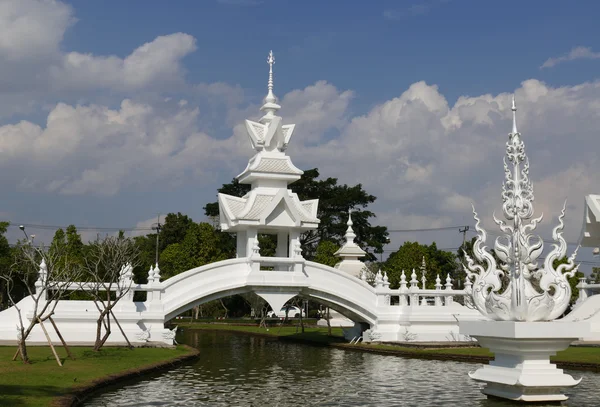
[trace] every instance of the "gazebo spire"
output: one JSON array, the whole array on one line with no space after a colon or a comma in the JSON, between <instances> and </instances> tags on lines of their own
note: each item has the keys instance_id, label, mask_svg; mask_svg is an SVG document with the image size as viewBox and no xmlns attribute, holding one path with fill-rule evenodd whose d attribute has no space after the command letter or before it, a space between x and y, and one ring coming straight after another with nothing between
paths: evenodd
<instances>
[{"instance_id":1,"label":"gazebo spire","mask_svg":"<svg viewBox=\"0 0 600 407\"><path fill-rule=\"evenodd\" d=\"M263 121L267 118L272 118L277 111L282 107L276 103L279 101L273 92L274 85L273 76L273 65L276 63L272 49L269 53L267 60L269 67L268 92L266 96L263 101L263 105L260 110L266 112L265 116L260 120Z\"/></svg>"},{"instance_id":2,"label":"gazebo spire","mask_svg":"<svg viewBox=\"0 0 600 407\"><path fill-rule=\"evenodd\" d=\"M517 107L516 109L515 97L513 93L512 100L512 109L513 121L512 134L516 134L518 133L516 121L516 115Z\"/></svg>"},{"instance_id":3,"label":"gazebo spire","mask_svg":"<svg viewBox=\"0 0 600 407\"><path fill-rule=\"evenodd\" d=\"M352 215L352 209L348 209L348 219L347 224L348 228L347 228L345 236L348 245L355 244L354 239L356 238L356 234L354 232L352 227L353 223L351 213Z\"/></svg>"}]
</instances>

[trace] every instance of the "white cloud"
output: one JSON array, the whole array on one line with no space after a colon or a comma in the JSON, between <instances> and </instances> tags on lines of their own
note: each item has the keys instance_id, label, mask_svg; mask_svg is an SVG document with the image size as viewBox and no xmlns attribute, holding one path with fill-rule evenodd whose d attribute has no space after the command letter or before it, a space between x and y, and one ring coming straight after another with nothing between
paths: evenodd
<instances>
[{"instance_id":1,"label":"white cloud","mask_svg":"<svg viewBox=\"0 0 600 407\"><path fill-rule=\"evenodd\" d=\"M579 46L571 49L571 51L561 56L547 59L541 66L540 69L553 67L561 63L575 60L580 59L600 59L600 52L595 52L589 47Z\"/></svg>"},{"instance_id":2,"label":"white cloud","mask_svg":"<svg viewBox=\"0 0 600 407\"><path fill-rule=\"evenodd\" d=\"M0 4L0 56L9 60L18 60L49 55L57 52L66 30L75 21L71 7L59 1L51 0L3 0Z\"/></svg>"},{"instance_id":3,"label":"white cloud","mask_svg":"<svg viewBox=\"0 0 600 407\"><path fill-rule=\"evenodd\" d=\"M157 83L163 85L182 80L183 70L181 64L181 59L190 53L196 50L196 41L192 36L182 33L176 33L171 35L161 36L137 48L129 55L122 59L115 56L97 56L75 52L65 53L61 65L52 67L50 71L52 82L60 87L133 89L146 88Z\"/></svg>"},{"instance_id":4,"label":"white cloud","mask_svg":"<svg viewBox=\"0 0 600 407\"><path fill-rule=\"evenodd\" d=\"M185 71L181 62L185 57L196 50L196 38L184 33L175 33L158 37L136 48L128 56L103 55L65 50L62 42L66 31L75 21L73 9L66 3L56 0L1 0L0 5L0 68L2 72L0 79L0 118L20 113L30 114L48 104L52 106L58 101L72 103L93 102L100 91L109 90L103 103L116 103L125 96L130 97L134 91L148 95L152 92L185 90ZM112 95L112 101L105 100Z\"/></svg>"},{"instance_id":5,"label":"white cloud","mask_svg":"<svg viewBox=\"0 0 600 407\"><path fill-rule=\"evenodd\" d=\"M377 211L382 219L390 220L389 226L398 228L415 227L435 227L471 223L470 202L474 201L487 224L493 210L500 208L500 195L503 172L502 160L508 133L511 129L510 93L459 98L451 107L436 87L419 81L398 97L380 104L366 114L352 118L337 137L317 146L299 136L293 140L290 150L295 162L303 168L318 167L324 176L337 176L344 183L362 183L365 189L378 197ZM537 80L526 80L515 92L518 105L518 126L523 135L531 162L531 175L536 193L537 213L546 212L546 216L555 219L565 197L570 197L572 220L567 229L569 239L576 239L579 233L583 196L594 191L596 173L600 172L600 162L594 157L600 146L597 130L600 126L600 82L586 83L574 86L553 88ZM301 133L303 126L310 125L310 117L297 116L297 129ZM342 99L343 92L337 91L337 95L329 95L328 100ZM321 133L327 130L331 123L324 123Z\"/></svg>"},{"instance_id":6,"label":"white cloud","mask_svg":"<svg viewBox=\"0 0 600 407\"><path fill-rule=\"evenodd\" d=\"M153 183L168 180L170 185L184 182L187 178L199 179L203 171L226 157L228 140L218 141L195 129L199 113L198 108L186 108L173 101L173 109L166 111L125 99L118 110L96 105L78 106L59 104L49 113L45 128L26 121L0 127L0 167L11 171L4 171L10 182L19 184L24 188L34 188L54 193L71 194L114 195L124 187L145 188Z\"/></svg>"}]
</instances>

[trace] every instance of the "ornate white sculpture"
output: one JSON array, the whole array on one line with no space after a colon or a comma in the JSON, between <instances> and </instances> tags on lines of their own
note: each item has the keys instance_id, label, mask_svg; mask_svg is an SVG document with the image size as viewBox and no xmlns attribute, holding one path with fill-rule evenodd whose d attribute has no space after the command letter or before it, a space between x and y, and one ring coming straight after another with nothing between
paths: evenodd
<instances>
[{"instance_id":1,"label":"ornate white sculpture","mask_svg":"<svg viewBox=\"0 0 600 407\"><path fill-rule=\"evenodd\" d=\"M151 327L149 327L149 328L138 333L137 334L137 338L139 341L148 342L149 339L151 335L150 333Z\"/></svg>"},{"instance_id":2,"label":"ornate white sculpture","mask_svg":"<svg viewBox=\"0 0 600 407\"><path fill-rule=\"evenodd\" d=\"M543 239L531 233L544 216L533 218L533 188L529 176L529 165L521 135L517 130L515 101L513 96L512 104L513 118L513 128L509 136L504 162L505 178L502 193L504 215L509 224L494 215L494 220L504 234L495 240L494 251L503 264L498 264L485 245L487 237L486 231L480 225L480 221L473 205L474 218L479 235L473 247L473 253L477 262L466 254L467 263L465 270L469 279L474 278L472 289L473 303L482 314L494 320L515 321L540 321L553 320L562 315L569 303L571 295L571 289L567 279L573 276L578 267L574 262L578 247L568 259L568 263L553 267L553 261L565 257L567 245L562 233L566 202L558 219L560 223L553 229L554 249L546 256L543 266L539 268L537 260L543 250Z\"/></svg>"},{"instance_id":3,"label":"ornate white sculpture","mask_svg":"<svg viewBox=\"0 0 600 407\"><path fill-rule=\"evenodd\" d=\"M175 339L178 326L177 326L171 330L167 330L163 332L163 338L167 340L172 340L174 344L178 344Z\"/></svg>"}]
</instances>

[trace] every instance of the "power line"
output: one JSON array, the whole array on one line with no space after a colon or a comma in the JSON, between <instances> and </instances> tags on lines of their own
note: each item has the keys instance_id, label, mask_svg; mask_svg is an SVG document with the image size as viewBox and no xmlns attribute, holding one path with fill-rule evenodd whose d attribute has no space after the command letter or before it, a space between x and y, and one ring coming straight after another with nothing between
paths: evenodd
<instances>
[{"instance_id":1,"label":"power line","mask_svg":"<svg viewBox=\"0 0 600 407\"><path fill-rule=\"evenodd\" d=\"M388 233L398 233L417 232L434 231L451 230L463 228L467 228L470 226L460 225L458 226L439 227L433 228L429 228L407 229L387 229Z\"/></svg>"},{"instance_id":2,"label":"power line","mask_svg":"<svg viewBox=\"0 0 600 407\"><path fill-rule=\"evenodd\" d=\"M84 226L75 226L77 230L106 231L148 231L155 230L151 227L106 227ZM24 226L31 229L56 230L61 229L65 229L69 226L48 225L32 224L25 223L10 222L10 227L15 227Z\"/></svg>"}]
</instances>

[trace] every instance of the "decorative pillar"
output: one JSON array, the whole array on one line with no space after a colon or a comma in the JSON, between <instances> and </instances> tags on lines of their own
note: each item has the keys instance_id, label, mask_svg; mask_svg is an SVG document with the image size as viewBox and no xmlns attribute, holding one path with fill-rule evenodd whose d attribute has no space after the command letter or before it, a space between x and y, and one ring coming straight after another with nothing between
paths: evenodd
<instances>
[{"instance_id":1,"label":"decorative pillar","mask_svg":"<svg viewBox=\"0 0 600 407\"><path fill-rule=\"evenodd\" d=\"M418 283L417 276L414 268L411 275L410 286L410 304L411 306L415 306L419 304Z\"/></svg>"},{"instance_id":2,"label":"decorative pillar","mask_svg":"<svg viewBox=\"0 0 600 407\"><path fill-rule=\"evenodd\" d=\"M288 233L285 229L284 231L279 231L277 234L277 240L276 257L289 257Z\"/></svg>"},{"instance_id":3,"label":"decorative pillar","mask_svg":"<svg viewBox=\"0 0 600 407\"><path fill-rule=\"evenodd\" d=\"M440 291L442 288L441 280L438 273L437 277L436 275L435 289L436 291ZM435 306L442 306L442 300L441 296L437 295L439 296L435 296Z\"/></svg>"},{"instance_id":4,"label":"decorative pillar","mask_svg":"<svg viewBox=\"0 0 600 407\"><path fill-rule=\"evenodd\" d=\"M256 253L253 253L253 249L257 246L258 246L258 236L257 229L255 228L249 228L246 232L246 251L247 257L256 257Z\"/></svg>"},{"instance_id":5,"label":"decorative pillar","mask_svg":"<svg viewBox=\"0 0 600 407\"><path fill-rule=\"evenodd\" d=\"M408 297L407 295L408 291L406 279L405 272L403 269L401 275L399 293L400 293L399 298L399 305L402 306L407 306L408 304Z\"/></svg>"},{"instance_id":6,"label":"decorative pillar","mask_svg":"<svg viewBox=\"0 0 600 407\"><path fill-rule=\"evenodd\" d=\"M301 249L298 253L298 245L300 245L300 231L296 229L291 229L289 232L289 257L291 258L302 257L301 253Z\"/></svg>"},{"instance_id":7,"label":"decorative pillar","mask_svg":"<svg viewBox=\"0 0 600 407\"><path fill-rule=\"evenodd\" d=\"M578 305L584 302L588 298L589 294L588 292L586 279L587 278L583 277L579 279L579 282L576 287L579 289L579 293L578 298L575 305Z\"/></svg>"},{"instance_id":8,"label":"decorative pillar","mask_svg":"<svg viewBox=\"0 0 600 407\"><path fill-rule=\"evenodd\" d=\"M151 286L153 285L154 281L154 268L152 264L148 272L148 279L147 277L149 289L147 289L147 295L146 302L151 302L153 298L153 292Z\"/></svg>"},{"instance_id":9,"label":"decorative pillar","mask_svg":"<svg viewBox=\"0 0 600 407\"><path fill-rule=\"evenodd\" d=\"M46 262L43 258L39 266L38 277L37 281L35 283L36 295L41 295L43 291L43 298L40 297L41 300L47 300L47 290L44 289L47 283L48 274Z\"/></svg>"},{"instance_id":10,"label":"decorative pillar","mask_svg":"<svg viewBox=\"0 0 600 407\"><path fill-rule=\"evenodd\" d=\"M239 258L248 257L247 246L247 242L246 231L244 230L239 230L236 234L236 257Z\"/></svg>"},{"instance_id":11,"label":"decorative pillar","mask_svg":"<svg viewBox=\"0 0 600 407\"><path fill-rule=\"evenodd\" d=\"M448 273L447 275L446 282L445 286L446 290L452 290L453 288L452 282L450 277ZM453 301L453 296L451 295L447 295L445 298L445 305L447 306L452 305Z\"/></svg>"}]
</instances>

